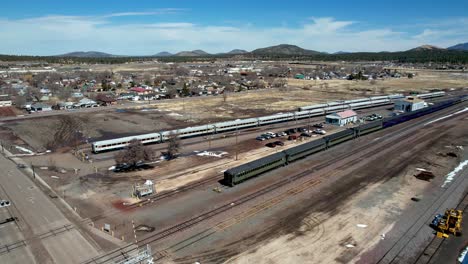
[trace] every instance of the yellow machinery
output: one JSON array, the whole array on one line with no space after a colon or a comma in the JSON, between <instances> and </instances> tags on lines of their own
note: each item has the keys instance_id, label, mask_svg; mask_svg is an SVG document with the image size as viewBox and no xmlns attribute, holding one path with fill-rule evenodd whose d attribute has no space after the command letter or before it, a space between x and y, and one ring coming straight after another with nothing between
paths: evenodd
<instances>
[{"instance_id":1,"label":"yellow machinery","mask_svg":"<svg viewBox=\"0 0 468 264\"><path fill-rule=\"evenodd\" d=\"M437 233L437 237L444 238L448 238L450 233L456 236L460 236L461 234L462 211L454 209L447 209L444 215L436 215L431 225L436 229Z\"/></svg>"}]
</instances>

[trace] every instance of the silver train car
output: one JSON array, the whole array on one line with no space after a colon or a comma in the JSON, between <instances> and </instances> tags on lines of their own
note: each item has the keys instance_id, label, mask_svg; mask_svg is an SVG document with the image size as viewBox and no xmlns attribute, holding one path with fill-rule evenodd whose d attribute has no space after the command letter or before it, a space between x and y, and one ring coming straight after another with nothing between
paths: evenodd
<instances>
[{"instance_id":1,"label":"silver train car","mask_svg":"<svg viewBox=\"0 0 468 264\"><path fill-rule=\"evenodd\" d=\"M144 144L157 143L161 143L168 140L173 134L181 138L186 138L219 133L241 129L290 121L324 115L330 113L351 109L358 109L384 105L392 104L391 100L403 97L403 95L397 95L381 96L337 102L333 102L311 106L311 109L288 113L284 113L261 117L256 118L240 119L232 121L221 122L208 125L204 125L174 130L125 137L108 140L98 141L92 143L92 151L96 153L104 151L116 150L128 146L129 142L134 139L140 140Z\"/></svg>"}]
</instances>

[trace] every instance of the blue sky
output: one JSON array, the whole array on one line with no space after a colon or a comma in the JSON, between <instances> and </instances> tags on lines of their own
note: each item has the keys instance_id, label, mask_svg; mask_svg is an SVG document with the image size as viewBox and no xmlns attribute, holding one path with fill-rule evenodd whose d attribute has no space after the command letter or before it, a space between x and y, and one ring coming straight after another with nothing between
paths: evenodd
<instances>
[{"instance_id":1,"label":"blue sky","mask_svg":"<svg viewBox=\"0 0 468 264\"><path fill-rule=\"evenodd\" d=\"M429 44L445 47L462 42L468 42L468 1L446 1L434 3L427 1L265 1L242 0L230 1L179 0L165 1L131 0L97 1L84 0L78 1L27 1L2 1L0 18L0 54L52 55L81 50L93 50L125 55L149 55L164 51L175 52L183 50L203 49L209 52L222 52L237 48L249 50L283 43L294 44L309 49L332 52L340 50L351 51L390 51L405 50L423 44Z\"/></svg>"}]
</instances>

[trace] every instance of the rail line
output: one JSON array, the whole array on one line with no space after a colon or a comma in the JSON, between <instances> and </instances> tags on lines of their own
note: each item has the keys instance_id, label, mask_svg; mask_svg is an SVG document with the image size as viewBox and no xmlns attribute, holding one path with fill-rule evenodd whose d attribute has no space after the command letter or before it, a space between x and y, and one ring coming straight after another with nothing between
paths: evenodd
<instances>
[{"instance_id":1,"label":"rail line","mask_svg":"<svg viewBox=\"0 0 468 264\"><path fill-rule=\"evenodd\" d=\"M229 210L234 207L244 204L256 198L271 192L308 175L311 173L329 166L344 158L349 156L349 153L343 153L326 162L295 175L276 182L264 188L218 207L214 209L191 218L181 223L151 235L138 241L138 245L143 245L152 243L161 240L179 232L185 230L213 217ZM389 141L383 146L362 155L361 156L378 153L395 143L391 141L394 137L398 137L404 134L409 134L418 129L421 124L438 115L441 115L448 111L453 111L453 107L450 107L437 112L436 115L431 114L417 119L418 122L412 123L410 130L405 127L397 126L397 129L389 137L385 137L384 141ZM121 257L121 252L133 246L133 244L131 244L110 252L105 255L94 258L83 263L103 263L114 260L117 258ZM375 144L372 142L367 142L356 149L352 152L359 152ZM341 167L360 159L363 157L358 157L340 166ZM398 132L406 129L405 133L396 133Z\"/></svg>"},{"instance_id":2,"label":"rail line","mask_svg":"<svg viewBox=\"0 0 468 264\"><path fill-rule=\"evenodd\" d=\"M413 263L416 264L425 264L429 263L446 240L446 238L440 238L440 239L435 236L427 246L421 252ZM468 192L467 192L457 205L456 208L465 212L468 207ZM460 205L465 204L462 206ZM427 253L430 252L430 254Z\"/></svg>"},{"instance_id":3,"label":"rail line","mask_svg":"<svg viewBox=\"0 0 468 264\"><path fill-rule=\"evenodd\" d=\"M457 179L437 197L437 199L427 207L418 219L416 219L410 227L406 229L403 236L401 236L385 254L379 259L377 263L392 263L397 260L401 253L412 240L415 235L427 224L428 216L424 216L429 213L429 217L430 217L440 210L444 202L449 195L455 190L463 186L459 184L464 180L464 177L457 177ZM390 257L390 260L386 260L386 257L398 246L399 248L394 255L394 257ZM422 252L414 263L416 263L421 257L426 249L430 246L431 242ZM458 203L457 207L461 204L468 195L466 193L462 200ZM418 227L414 232L410 232L411 229L416 228L414 227ZM411 237L405 241L404 241L408 236L408 234L411 234ZM417 222L421 220L425 220L422 224ZM462 210L465 210L468 205L465 205L465 208ZM438 206L434 209L434 205ZM419 223L419 227L417 226Z\"/></svg>"},{"instance_id":4,"label":"rail line","mask_svg":"<svg viewBox=\"0 0 468 264\"><path fill-rule=\"evenodd\" d=\"M45 239L54 236L56 236L62 233L75 229L74 225L68 224L63 226L62 226L48 231L32 237L27 239L16 241L16 242L1 246L0 249L0 255L8 253L13 250L18 248L27 246L30 241L37 238L41 239Z\"/></svg>"}]
</instances>

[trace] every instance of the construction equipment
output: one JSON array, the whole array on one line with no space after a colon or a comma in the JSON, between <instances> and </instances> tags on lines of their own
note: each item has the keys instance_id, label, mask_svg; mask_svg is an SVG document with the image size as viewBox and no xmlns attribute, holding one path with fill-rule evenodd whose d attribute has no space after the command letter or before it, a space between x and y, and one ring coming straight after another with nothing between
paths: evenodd
<instances>
[{"instance_id":1,"label":"construction equipment","mask_svg":"<svg viewBox=\"0 0 468 264\"><path fill-rule=\"evenodd\" d=\"M442 238L448 238L450 233L456 236L460 236L461 234L462 211L454 209L447 209L444 215L439 214L435 216L431 224L431 225L437 232L437 237Z\"/></svg>"}]
</instances>

